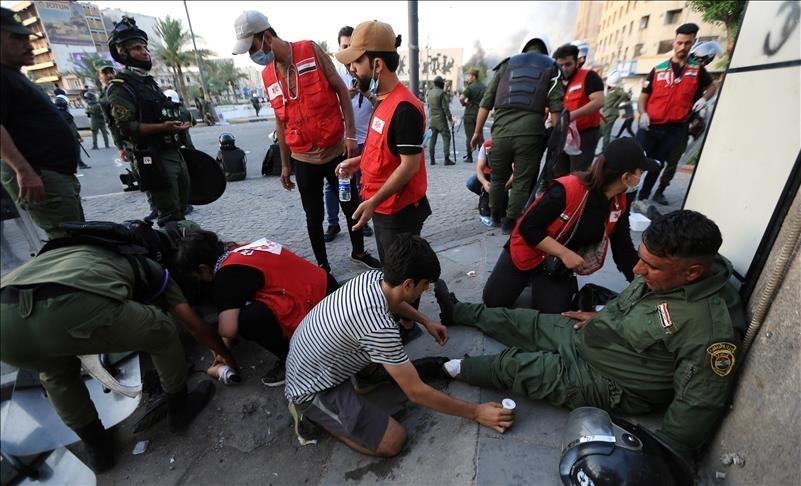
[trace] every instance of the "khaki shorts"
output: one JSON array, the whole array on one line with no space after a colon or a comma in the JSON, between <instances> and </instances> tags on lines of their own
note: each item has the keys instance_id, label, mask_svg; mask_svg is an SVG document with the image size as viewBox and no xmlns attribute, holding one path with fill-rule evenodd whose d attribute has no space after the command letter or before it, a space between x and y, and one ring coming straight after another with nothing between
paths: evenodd
<instances>
[{"instance_id":1,"label":"khaki shorts","mask_svg":"<svg viewBox=\"0 0 801 486\"><path fill-rule=\"evenodd\" d=\"M376 451L387 429L389 422L389 415L385 412L362 397L355 392L350 382L347 381L331 389L316 394L312 400L301 404L296 404L296 408L305 417L328 431L333 435L345 437L372 451Z\"/></svg>"}]
</instances>

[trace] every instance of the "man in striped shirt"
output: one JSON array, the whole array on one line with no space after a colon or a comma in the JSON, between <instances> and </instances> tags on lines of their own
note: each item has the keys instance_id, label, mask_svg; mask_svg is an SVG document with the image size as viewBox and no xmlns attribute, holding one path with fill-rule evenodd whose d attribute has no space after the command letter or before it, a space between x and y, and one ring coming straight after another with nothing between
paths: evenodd
<instances>
[{"instance_id":1,"label":"man in striped shirt","mask_svg":"<svg viewBox=\"0 0 801 486\"><path fill-rule=\"evenodd\" d=\"M384 411L357 395L349 380L364 368L373 365L380 365L413 402L441 412L464 417L501 432L513 425L513 411L504 410L499 403L472 404L457 400L425 384L408 358L402 345L396 315L421 323L440 344L447 342L447 329L418 312L410 305L439 277L440 267L436 254L425 240L416 235L402 234L388 250L382 271L368 271L351 280L317 304L300 324L292 338L286 368L286 394L297 432L302 421L308 420L324 428L336 438L355 450L368 455L390 457L399 453L407 438L404 427Z\"/></svg>"}]
</instances>

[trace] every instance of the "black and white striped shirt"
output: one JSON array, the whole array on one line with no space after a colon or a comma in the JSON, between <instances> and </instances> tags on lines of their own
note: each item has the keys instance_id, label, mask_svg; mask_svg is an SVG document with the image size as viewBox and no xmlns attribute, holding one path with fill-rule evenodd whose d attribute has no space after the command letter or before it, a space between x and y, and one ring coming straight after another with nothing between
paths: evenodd
<instances>
[{"instance_id":1,"label":"black and white striped shirt","mask_svg":"<svg viewBox=\"0 0 801 486\"><path fill-rule=\"evenodd\" d=\"M296 404L311 400L316 393L332 388L342 383L371 363L399 365L407 362L408 358L401 342L398 325L389 309L388 302L381 288L382 271L368 271L354 278L316 305L298 326L290 342L290 349L286 364L286 377L285 396Z\"/></svg>"}]
</instances>

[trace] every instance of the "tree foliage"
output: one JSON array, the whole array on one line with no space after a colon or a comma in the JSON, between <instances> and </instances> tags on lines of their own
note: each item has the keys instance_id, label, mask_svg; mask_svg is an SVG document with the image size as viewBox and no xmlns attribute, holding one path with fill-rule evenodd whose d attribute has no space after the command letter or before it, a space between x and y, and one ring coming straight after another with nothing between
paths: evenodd
<instances>
[{"instance_id":1,"label":"tree foliage","mask_svg":"<svg viewBox=\"0 0 801 486\"><path fill-rule=\"evenodd\" d=\"M234 65L233 60L229 59L223 60L211 60L204 62L204 70L210 94L223 95L227 97L232 94L235 101L238 97L238 81L241 79L246 79L247 75Z\"/></svg>"},{"instance_id":2,"label":"tree foliage","mask_svg":"<svg viewBox=\"0 0 801 486\"><path fill-rule=\"evenodd\" d=\"M690 0L689 4L692 9L702 14L702 17L705 22L724 24L727 32L727 53L730 57L734 44L734 40L738 32L746 4L746 0Z\"/></svg>"},{"instance_id":3,"label":"tree foliage","mask_svg":"<svg viewBox=\"0 0 801 486\"><path fill-rule=\"evenodd\" d=\"M100 91L102 86L99 76L99 67L109 62L107 60L97 53L90 53L82 56L81 61L72 61L76 69L72 71L68 71L63 74L73 75L86 84L89 80L94 84L98 91Z\"/></svg>"},{"instance_id":4,"label":"tree foliage","mask_svg":"<svg viewBox=\"0 0 801 486\"><path fill-rule=\"evenodd\" d=\"M177 88L182 99L188 99L183 68L198 64L193 50L190 46L192 41L191 34L184 29L181 21L168 16L163 19L156 19L155 31L159 38L159 43L155 45L153 50L155 57L171 69L178 84ZM207 49L198 49L201 60L215 54Z\"/></svg>"}]
</instances>

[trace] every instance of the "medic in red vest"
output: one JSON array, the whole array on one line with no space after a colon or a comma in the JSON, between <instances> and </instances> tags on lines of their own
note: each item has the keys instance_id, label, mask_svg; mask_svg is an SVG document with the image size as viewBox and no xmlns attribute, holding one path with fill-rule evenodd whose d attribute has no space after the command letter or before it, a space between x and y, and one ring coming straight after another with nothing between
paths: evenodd
<instances>
[{"instance_id":1,"label":"medic in red vest","mask_svg":"<svg viewBox=\"0 0 801 486\"><path fill-rule=\"evenodd\" d=\"M533 308L548 313L557 313L569 310L577 287L575 274L589 275L601 268L610 244L618 268L630 282L634 277L633 268L638 259L630 238L628 200L626 192L637 188L642 172L646 170L658 170L659 163L647 158L637 142L630 138L622 138L609 144L602 155L597 158L590 171L573 174L554 180L544 193L531 204L517 222L484 288L483 299L486 305L492 307L512 307L525 286L530 282L532 287L531 303Z\"/></svg>"}]
</instances>

